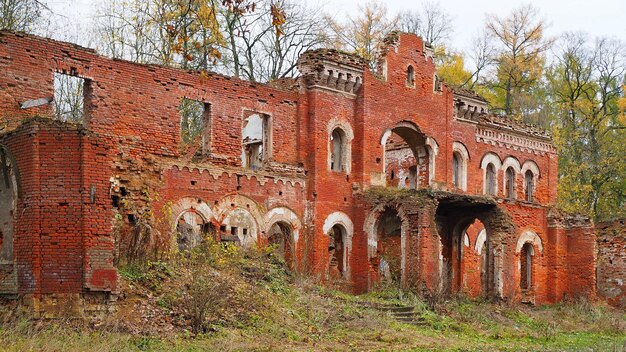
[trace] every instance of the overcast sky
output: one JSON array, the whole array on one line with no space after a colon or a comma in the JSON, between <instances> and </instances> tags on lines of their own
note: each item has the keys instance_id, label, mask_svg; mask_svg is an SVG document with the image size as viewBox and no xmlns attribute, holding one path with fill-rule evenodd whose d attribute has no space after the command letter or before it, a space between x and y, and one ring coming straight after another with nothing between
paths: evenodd
<instances>
[{"instance_id":1,"label":"overcast sky","mask_svg":"<svg viewBox=\"0 0 626 352\"><path fill-rule=\"evenodd\" d=\"M494 14L500 16L506 16L513 9L529 2L539 9L540 13L550 25L547 33L554 36L567 31L580 31L588 33L592 37L604 36L616 38L626 41L626 0L529 0L525 1L517 0L442 0L438 1L442 8L450 14L453 19L453 25L454 31L451 42L452 47L461 50L467 49L472 38L484 25L486 14ZM54 12L68 17L86 20L92 18L95 14L96 5L101 1L93 0L50 0L46 2ZM355 15L359 4L363 5L368 2L363 0L308 0L309 5L321 3L324 10L339 19L343 16ZM418 9L423 2L419 0L380 0L387 5L389 13L395 13L407 9ZM86 29L74 29L74 31L82 31Z\"/></svg>"}]
</instances>

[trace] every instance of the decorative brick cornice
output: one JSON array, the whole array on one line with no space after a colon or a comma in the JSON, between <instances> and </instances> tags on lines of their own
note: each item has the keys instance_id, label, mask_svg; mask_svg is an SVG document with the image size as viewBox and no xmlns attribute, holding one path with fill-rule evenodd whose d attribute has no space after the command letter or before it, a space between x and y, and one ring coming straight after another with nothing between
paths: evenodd
<instances>
[{"instance_id":1,"label":"decorative brick cornice","mask_svg":"<svg viewBox=\"0 0 626 352\"><path fill-rule=\"evenodd\" d=\"M491 145L523 151L535 154L543 155L546 153L557 153L549 138L528 135L515 131L504 131L497 128L493 128L482 125L478 125L476 131L476 141Z\"/></svg>"}]
</instances>

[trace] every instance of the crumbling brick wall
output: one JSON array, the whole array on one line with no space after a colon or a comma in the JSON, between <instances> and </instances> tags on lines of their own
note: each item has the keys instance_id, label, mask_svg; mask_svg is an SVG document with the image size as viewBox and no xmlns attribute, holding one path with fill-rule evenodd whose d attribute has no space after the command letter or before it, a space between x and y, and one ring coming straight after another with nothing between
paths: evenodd
<instances>
[{"instance_id":1,"label":"crumbling brick wall","mask_svg":"<svg viewBox=\"0 0 626 352\"><path fill-rule=\"evenodd\" d=\"M621 219L610 222L605 222L596 224L596 228L598 235L597 281L597 286L598 294L606 298L612 304L619 307L626 307L626 220Z\"/></svg>"},{"instance_id":2,"label":"crumbling brick wall","mask_svg":"<svg viewBox=\"0 0 626 352\"><path fill-rule=\"evenodd\" d=\"M543 252L536 251L534 302L553 302L574 291L593 291L593 251L587 226L549 220L548 209L556 200L557 156L547 133L477 109L470 111L464 104L486 104L480 97L448 87L437 79L431 49L417 36L395 32L386 39L379 71L371 72L362 58L334 50L321 49L304 53L299 62L300 78L263 85L208 72L199 73L105 58L88 49L43 38L0 31L0 130L19 167L23 192L17 203L15 247L21 293L71 293L116 290L115 272L110 261L120 250L122 235L131 235L142 222L150 222L157 231L145 241L145 247L171 243L179 216L190 210L220 239L242 232L254 232L256 244L263 245L270 226L278 221L291 227L295 262L293 267L322 279L329 279L329 231L338 225L344 233L345 280L355 292L365 292L376 278L368 254L373 227L367 222L377 218L376 208L360 197L374 186L397 188L397 184L387 180L393 165L404 168L418 164L418 189L439 194L419 197L397 209L404 226L403 284L434 289L440 285L444 242L437 228L437 211L442 201L451 213L459 213L448 233L462 233L453 226L470 225L462 215L469 205L471 215L485 221L490 243L491 293L505 299L520 300L520 259L515 250L525 230L533 233L532 241L543 245ZM53 75L60 72L85 79L83 128L38 120L17 126L34 116L52 117ZM263 117L265 132L262 165L247 168L242 159L245 119L255 114ZM180 107L182 98L198 101L205 109L201 143L182 141ZM385 155L385 139L392 133L399 133L413 155ZM463 148L466 188L453 185L453 148ZM496 164L496 194L485 196L485 159ZM504 191L505 168L509 166L515 168L515 195L508 198ZM333 167L332 135L340 128L342 165ZM530 200L526 199L523 172L528 169L534 172L534 191ZM80 253L65 263L55 263L53 257ZM32 202L52 210L43 214ZM477 264L470 255L466 267Z\"/></svg>"},{"instance_id":3,"label":"crumbling brick wall","mask_svg":"<svg viewBox=\"0 0 626 352\"><path fill-rule=\"evenodd\" d=\"M0 139L0 144L5 145L15 157L20 186L20 194L15 216L14 260L16 265L19 293L35 298L43 294L72 294L86 290L96 292L115 292L117 288L117 272L113 266L113 241L110 230L111 226L108 174L110 167L106 157L106 147L94 136L77 127L45 119L32 119Z\"/></svg>"}]
</instances>

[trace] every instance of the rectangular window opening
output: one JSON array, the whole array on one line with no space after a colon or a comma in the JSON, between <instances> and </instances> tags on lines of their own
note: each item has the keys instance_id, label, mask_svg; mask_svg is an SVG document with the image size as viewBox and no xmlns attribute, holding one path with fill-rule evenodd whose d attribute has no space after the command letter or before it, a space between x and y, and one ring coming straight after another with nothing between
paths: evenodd
<instances>
[{"instance_id":1,"label":"rectangular window opening","mask_svg":"<svg viewBox=\"0 0 626 352\"><path fill-rule=\"evenodd\" d=\"M270 124L270 117L264 114L254 113L245 118L243 123L242 136L242 163L244 167L251 169L260 169L269 157L270 133L271 129Z\"/></svg>"},{"instance_id":2,"label":"rectangular window opening","mask_svg":"<svg viewBox=\"0 0 626 352\"><path fill-rule=\"evenodd\" d=\"M211 104L186 98L182 98L179 107L179 111L181 119L180 123L181 131L180 137L183 144L188 145L193 144L198 146L202 154L208 154L210 151L211 142L210 138L211 116Z\"/></svg>"},{"instance_id":3,"label":"rectangular window opening","mask_svg":"<svg viewBox=\"0 0 626 352\"><path fill-rule=\"evenodd\" d=\"M54 118L61 121L79 124L84 124L85 118L88 114L91 107L91 100L92 92L91 81L74 75L70 75L63 73L55 72L53 79L54 94L53 96ZM75 69L70 72L75 73Z\"/></svg>"}]
</instances>

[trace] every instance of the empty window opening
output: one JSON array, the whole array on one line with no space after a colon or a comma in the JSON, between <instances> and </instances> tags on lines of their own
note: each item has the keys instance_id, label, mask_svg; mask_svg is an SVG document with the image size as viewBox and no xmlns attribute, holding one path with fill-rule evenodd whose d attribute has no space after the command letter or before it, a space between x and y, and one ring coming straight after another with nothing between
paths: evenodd
<instances>
[{"instance_id":1,"label":"empty window opening","mask_svg":"<svg viewBox=\"0 0 626 352\"><path fill-rule=\"evenodd\" d=\"M210 152L211 105L200 101L184 98L182 98L179 107L179 111L181 119L181 123L180 127L181 131L181 141L185 144L194 144L201 147L200 151L205 154Z\"/></svg>"},{"instance_id":2,"label":"empty window opening","mask_svg":"<svg viewBox=\"0 0 626 352\"><path fill-rule=\"evenodd\" d=\"M178 248L181 251L190 250L197 246L208 236L213 236L215 232L213 226L204 219L200 214L193 210L189 210L182 213L177 220L176 229L177 237L176 237Z\"/></svg>"},{"instance_id":3,"label":"empty window opening","mask_svg":"<svg viewBox=\"0 0 626 352\"><path fill-rule=\"evenodd\" d=\"M395 128L385 137L384 144L384 158L385 184L389 187L395 187L403 189L418 189L420 185L425 184L428 177L429 168L428 163L428 152L425 146L426 137L413 126L400 126Z\"/></svg>"},{"instance_id":4,"label":"empty window opening","mask_svg":"<svg viewBox=\"0 0 626 352\"><path fill-rule=\"evenodd\" d=\"M285 223L280 222L274 224L270 229L268 239L268 244L274 247L274 254L279 258L284 260L288 267L292 267L293 253L292 233L291 226Z\"/></svg>"},{"instance_id":5,"label":"empty window opening","mask_svg":"<svg viewBox=\"0 0 626 352\"><path fill-rule=\"evenodd\" d=\"M525 174L526 195L526 200L530 202L534 201L534 176L532 172L533 171L527 170Z\"/></svg>"},{"instance_id":6,"label":"empty window opening","mask_svg":"<svg viewBox=\"0 0 626 352\"><path fill-rule=\"evenodd\" d=\"M523 290L528 290L532 289L532 275L533 263L532 261L534 253L534 249L531 243L525 243L522 248L520 252L520 269L520 288Z\"/></svg>"},{"instance_id":7,"label":"empty window opening","mask_svg":"<svg viewBox=\"0 0 626 352\"><path fill-rule=\"evenodd\" d=\"M74 75L70 75L62 73L55 72L53 77L54 91L53 101L54 105L54 118L61 121L80 124L84 123L86 113L89 109L92 92L90 81Z\"/></svg>"},{"instance_id":8,"label":"empty window opening","mask_svg":"<svg viewBox=\"0 0 626 352\"><path fill-rule=\"evenodd\" d=\"M345 162L347 158L346 151L346 144L345 146L347 140L345 132L339 128L335 128L332 132L330 138L330 149L331 153L330 158L330 166L332 171L346 171Z\"/></svg>"},{"instance_id":9,"label":"empty window opening","mask_svg":"<svg viewBox=\"0 0 626 352\"><path fill-rule=\"evenodd\" d=\"M407 179L407 183L406 187L409 189L415 189L417 188L418 178L418 170L416 165L414 165L409 167L408 172L409 170L409 175Z\"/></svg>"},{"instance_id":10,"label":"empty window opening","mask_svg":"<svg viewBox=\"0 0 626 352\"><path fill-rule=\"evenodd\" d=\"M242 135L242 145L243 149L242 154L242 162L243 166L252 169L260 169L269 157L270 123L270 119L268 115L254 113L246 118L244 121Z\"/></svg>"},{"instance_id":11,"label":"empty window opening","mask_svg":"<svg viewBox=\"0 0 626 352\"><path fill-rule=\"evenodd\" d=\"M415 76L414 69L412 66L408 66L406 74L406 85L409 87L414 87L415 85Z\"/></svg>"},{"instance_id":12,"label":"empty window opening","mask_svg":"<svg viewBox=\"0 0 626 352\"><path fill-rule=\"evenodd\" d=\"M434 80L434 91L437 92L441 92L442 90L442 83L439 77L435 73Z\"/></svg>"},{"instance_id":13,"label":"empty window opening","mask_svg":"<svg viewBox=\"0 0 626 352\"><path fill-rule=\"evenodd\" d=\"M336 279L345 277L346 255L345 239L346 235L346 230L340 225L334 225L328 233L329 239L328 245L329 259L329 276Z\"/></svg>"},{"instance_id":14,"label":"empty window opening","mask_svg":"<svg viewBox=\"0 0 626 352\"><path fill-rule=\"evenodd\" d=\"M487 165L486 172L486 191L487 195L495 196L496 194L496 173L495 166L491 163Z\"/></svg>"},{"instance_id":15,"label":"empty window opening","mask_svg":"<svg viewBox=\"0 0 626 352\"><path fill-rule=\"evenodd\" d=\"M462 166L461 157L459 153L455 152L454 154L453 152L452 169L452 181L455 188L461 188L461 175L462 173L461 168Z\"/></svg>"},{"instance_id":16,"label":"empty window opening","mask_svg":"<svg viewBox=\"0 0 626 352\"><path fill-rule=\"evenodd\" d=\"M505 173L505 191L506 197L510 199L514 199L515 197L515 171L512 167L508 167Z\"/></svg>"}]
</instances>

